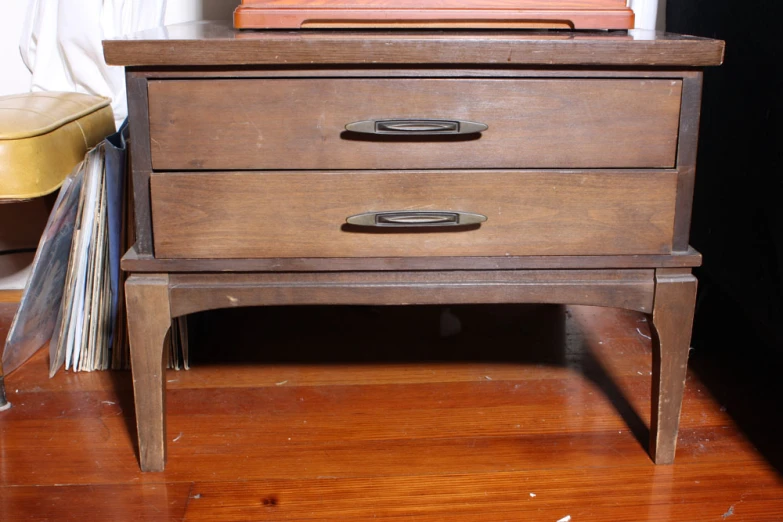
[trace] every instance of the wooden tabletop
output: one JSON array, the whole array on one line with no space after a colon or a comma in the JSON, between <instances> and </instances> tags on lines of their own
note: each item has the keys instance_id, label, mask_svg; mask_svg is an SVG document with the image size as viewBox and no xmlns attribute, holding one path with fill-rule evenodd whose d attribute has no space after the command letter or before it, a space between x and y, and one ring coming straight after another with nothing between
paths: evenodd
<instances>
[{"instance_id":1,"label":"wooden tabletop","mask_svg":"<svg viewBox=\"0 0 783 522\"><path fill-rule=\"evenodd\" d=\"M201 21L168 26L104 41L104 56L109 65L132 66L213 66L344 64L351 65L451 64L656 67L698 67L721 65L724 54L724 41L640 30L622 31L404 31L348 31L324 30L270 31L238 31L228 22Z\"/></svg>"}]
</instances>

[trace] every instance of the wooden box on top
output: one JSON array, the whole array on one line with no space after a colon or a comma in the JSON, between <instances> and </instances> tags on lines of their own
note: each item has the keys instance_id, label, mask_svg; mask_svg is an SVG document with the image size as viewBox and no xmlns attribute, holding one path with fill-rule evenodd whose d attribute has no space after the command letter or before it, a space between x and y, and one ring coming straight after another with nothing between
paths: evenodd
<instances>
[{"instance_id":1,"label":"wooden box on top","mask_svg":"<svg viewBox=\"0 0 783 522\"><path fill-rule=\"evenodd\" d=\"M634 14L624 0L244 0L234 13L234 26L240 29L292 29L359 28L505 29L513 28L562 29L631 29L634 24Z\"/></svg>"}]
</instances>

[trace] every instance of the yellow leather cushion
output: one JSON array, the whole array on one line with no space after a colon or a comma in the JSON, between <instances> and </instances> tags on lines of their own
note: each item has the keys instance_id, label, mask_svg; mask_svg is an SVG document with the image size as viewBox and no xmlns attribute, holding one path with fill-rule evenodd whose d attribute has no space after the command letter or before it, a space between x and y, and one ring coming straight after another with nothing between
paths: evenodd
<instances>
[{"instance_id":1,"label":"yellow leather cushion","mask_svg":"<svg viewBox=\"0 0 783 522\"><path fill-rule=\"evenodd\" d=\"M46 195L58 189L65 178L84 157L86 152L116 130L109 98L75 93L38 92L0 97L0 200L24 200Z\"/></svg>"}]
</instances>

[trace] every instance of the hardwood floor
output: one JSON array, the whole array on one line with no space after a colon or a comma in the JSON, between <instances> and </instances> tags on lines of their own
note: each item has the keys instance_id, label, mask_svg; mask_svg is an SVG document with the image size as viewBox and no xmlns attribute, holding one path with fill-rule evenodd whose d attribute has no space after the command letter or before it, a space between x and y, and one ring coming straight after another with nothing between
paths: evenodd
<instances>
[{"instance_id":1,"label":"hardwood floor","mask_svg":"<svg viewBox=\"0 0 783 522\"><path fill-rule=\"evenodd\" d=\"M167 373L169 461L164 473L143 474L138 471L130 372L62 373L48 380L44 351L6 379L12 408L0 415L0 520L226 520L549 521L710 521L783 521L783 481L779 472L749 442L729 414L692 372L688 377L676 464L654 467L647 454L651 359L648 323L642 314L585 307L489 306L452 308L462 322L462 334L446 338L439 337L440 308L281 308L224 310L195 316L191 321L193 371ZM0 339L4 339L15 305L0 302Z\"/></svg>"}]
</instances>

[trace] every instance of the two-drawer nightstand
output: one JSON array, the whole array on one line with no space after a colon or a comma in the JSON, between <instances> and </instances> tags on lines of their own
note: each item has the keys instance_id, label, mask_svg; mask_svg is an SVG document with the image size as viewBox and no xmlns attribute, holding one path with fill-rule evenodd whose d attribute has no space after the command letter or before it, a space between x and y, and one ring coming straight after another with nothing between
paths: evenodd
<instances>
[{"instance_id":1,"label":"two-drawer nightstand","mask_svg":"<svg viewBox=\"0 0 783 522\"><path fill-rule=\"evenodd\" d=\"M656 463L671 463L674 458L696 289L691 270L701 259L688 245L703 67L722 63L723 45L720 41L642 32L367 32L341 31L241 32L210 22L179 25L104 43L109 64L126 65L130 108L137 243L122 262L131 275L126 286L131 352L142 470L162 470L165 462L165 391L163 343L173 318L204 310L235 306L325 304L569 303L625 308L651 314L655 332L651 454Z\"/></svg>"}]
</instances>

